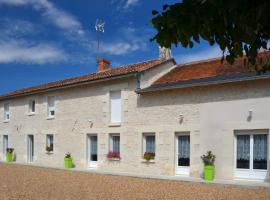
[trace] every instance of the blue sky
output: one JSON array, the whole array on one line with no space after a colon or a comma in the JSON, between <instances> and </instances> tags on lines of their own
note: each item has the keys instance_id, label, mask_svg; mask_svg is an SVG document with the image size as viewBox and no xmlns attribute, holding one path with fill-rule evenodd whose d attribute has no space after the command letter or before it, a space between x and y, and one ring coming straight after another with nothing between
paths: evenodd
<instances>
[{"instance_id":1,"label":"blue sky","mask_svg":"<svg viewBox=\"0 0 270 200\"><path fill-rule=\"evenodd\" d=\"M160 1L130 0L101 0L97 1L79 0L0 0L0 93L5 93L13 90L46 82L57 80L88 73L95 72L97 67L96 60L97 56L105 57L111 60L112 66L115 67L124 64L146 60L158 57L158 44L149 41L151 37L155 35L155 29L148 23L153 9L161 10L163 4L178 2L174 0ZM173 48L173 55L178 63L183 63L203 59L216 57L221 55L220 50L216 47L211 47L203 41L201 44L197 45L192 49L185 49L181 47ZM105 20L105 32L101 36L101 52L97 55L96 48L96 41L97 35L95 29L95 22L97 18Z\"/></svg>"}]
</instances>

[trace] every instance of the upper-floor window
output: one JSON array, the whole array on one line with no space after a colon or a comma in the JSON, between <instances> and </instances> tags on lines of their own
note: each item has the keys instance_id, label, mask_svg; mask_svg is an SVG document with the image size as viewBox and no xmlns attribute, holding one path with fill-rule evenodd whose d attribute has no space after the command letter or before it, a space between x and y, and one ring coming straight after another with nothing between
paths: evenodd
<instances>
[{"instance_id":1,"label":"upper-floor window","mask_svg":"<svg viewBox=\"0 0 270 200\"><path fill-rule=\"evenodd\" d=\"M110 122L113 123L120 123L122 118L122 106L121 95L121 91L114 91L110 93L110 111L111 117Z\"/></svg>"},{"instance_id":2,"label":"upper-floor window","mask_svg":"<svg viewBox=\"0 0 270 200\"><path fill-rule=\"evenodd\" d=\"M53 118L55 115L55 96L51 96L49 97L48 98L48 116L49 118Z\"/></svg>"},{"instance_id":3,"label":"upper-floor window","mask_svg":"<svg viewBox=\"0 0 270 200\"><path fill-rule=\"evenodd\" d=\"M54 148L54 135L52 134L47 134L46 137L46 150L49 152L53 152Z\"/></svg>"},{"instance_id":4,"label":"upper-floor window","mask_svg":"<svg viewBox=\"0 0 270 200\"><path fill-rule=\"evenodd\" d=\"M35 100L30 100L29 103L29 109L28 110L30 114L32 114L36 112L36 104Z\"/></svg>"},{"instance_id":5,"label":"upper-floor window","mask_svg":"<svg viewBox=\"0 0 270 200\"><path fill-rule=\"evenodd\" d=\"M9 121L10 119L10 107L9 103L5 103L4 106L4 121Z\"/></svg>"}]
</instances>

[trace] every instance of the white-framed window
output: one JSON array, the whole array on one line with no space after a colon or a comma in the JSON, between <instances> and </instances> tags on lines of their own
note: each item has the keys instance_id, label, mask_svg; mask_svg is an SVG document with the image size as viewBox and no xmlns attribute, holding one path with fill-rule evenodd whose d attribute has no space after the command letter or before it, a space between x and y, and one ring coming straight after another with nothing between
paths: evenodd
<instances>
[{"instance_id":1,"label":"white-framed window","mask_svg":"<svg viewBox=\"0 0 270 200\"><path fill-rule=\"evenodd\" d=\"M29 114L32 114L36 112L36 104L35 100L30 100L29 102L29 106L28 110Z\"/></svg>"},{"instance_id":2,"label":"white-framed window","mask_svg":"<svg viewBox=\"0 0 270 200\"><path fill-rule=\"evenodd\" d=\"M9 103L5 103L4 106L4 121L9 121L10 119L10 107Z\"/></svg>"},{"instance_id":3,"label":"white-framed window","mask_svg":"<svg viewBox=\"0 0 270 200\"><path fill-rule=\"evenodd\" d=\"M54 135L52 134L47 134L46 137L46 147L47 151L53 152L54 148Z\"/></svg>"},{"instance_id":4,"label":"white-framed window","mask_svg":"<svg viewBox=\"0 0 270 200\"><path fill-rule=\"evenodd\" d=\"M55 117L55 96L49 96L48 99L48 117L51 118Z\"/></svg>"},{"instance_id":5,"label":"white-framed window","mask_svg":"<svg viewBox=\"0 0 270 200\"><path fill-rule=\"evenodd\" d=\"M120 153L120 134L110 134L110 149L108 149L112 152Z\"/></svg>"},{"instance_id":6,"label":"white-framed window","mask_svg":"<svg viewBox=\"0 0 270 200\"><path fill-rule=\"evenodd\" d=\"M110 122L113 123L121 123L122 119L122 104L121 95L121 91L113 91L111 92L110 93L110 115L111 113Z\"/></svg>"},{"instance_id":7,"label":"white-framed window","mask_svg":"<svg viewBox=\"0 0 270 200\"><path fill-rule=\"evenodd\" d=\"M3 155L5 155L9 144L8 143L8 135L3 135Z\"/></svg>"},{"instance_id":8,"label":"white-framed window","mask_svg":"<svg viewBox=\"0 0 270 200\"><path fill-rule=\"evenodd\" d=\"M156 146L155 133L144 133L143 136L143 154L145 154L145 152L152 153L155 155L156 151Z\"/></svg>"}]
</instances>

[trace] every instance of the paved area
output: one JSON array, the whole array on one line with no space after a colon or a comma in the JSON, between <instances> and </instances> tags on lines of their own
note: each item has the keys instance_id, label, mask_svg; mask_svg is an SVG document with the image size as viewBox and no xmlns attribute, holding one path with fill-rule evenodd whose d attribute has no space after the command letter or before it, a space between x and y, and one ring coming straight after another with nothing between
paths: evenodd
<instances>
[{"instance_id":1,"label":"paved area","mask_svg":"<svg viewBox=\"0 0 270 200\"><path fill-rule=\"evenodd\" d=\"M270 189L255 189L199 183L150 179L135 178L120 176L115 176L81 172L40 168L20 165L13 165L0 163L0 200L66 200L97 199L105 200L108 199L123 199L127 200L131 199L151 199L155 200L159 199L166 200L174 199L189 200L225 200L229 199L246 200L250 199L255 200L266 200L270 199Z\"/></svg>"}]
</instances>

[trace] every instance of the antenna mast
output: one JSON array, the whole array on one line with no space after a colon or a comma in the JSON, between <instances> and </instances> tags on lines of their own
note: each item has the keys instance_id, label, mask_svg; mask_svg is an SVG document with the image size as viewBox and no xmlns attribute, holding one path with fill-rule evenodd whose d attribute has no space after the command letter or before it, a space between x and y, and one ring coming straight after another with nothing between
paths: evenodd
<instances>
[{"instance_id":1,"label":"antenna mast","mask_svg":"<svg viewBox=\"0 0 270 200\"><path fill-rule=\"evenodd\" d=\"M95 28L97 32L97 53L99 53L100 45L100 34L105 32L104 28L105 24L105 22L99 19L96 20Z\"/></svg>"}]
</instances>

